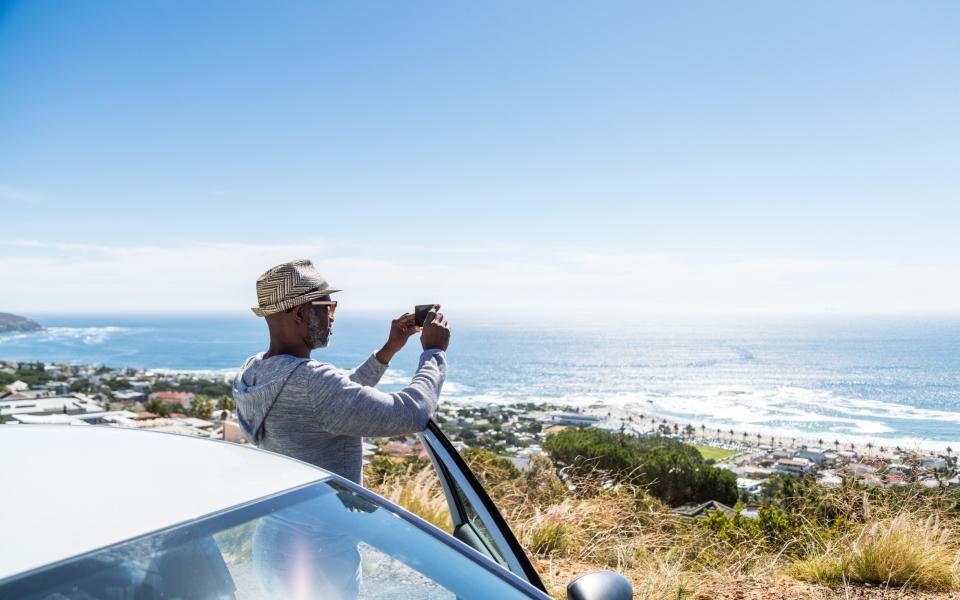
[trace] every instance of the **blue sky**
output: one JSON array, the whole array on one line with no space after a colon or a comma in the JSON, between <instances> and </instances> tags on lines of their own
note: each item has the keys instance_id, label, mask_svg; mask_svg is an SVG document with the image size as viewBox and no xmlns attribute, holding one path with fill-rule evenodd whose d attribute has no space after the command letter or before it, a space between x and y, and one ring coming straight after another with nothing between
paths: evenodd
<instances>
[{"instance_id":1,"label":"blue sky","mask_svg":"<svg viewBox=\"0 0 960 600\"><path fill-rule=\"evenodd\" d=\"M473 309L498 303L533 310L562 295L557 311L602 297L615 310L949 310L958 296L960 195L960 5L950 2L425 3L87 2L0 2L0 239L0 268L9 310L59 309L42 287L53 278L63 281L75 306L88 310L212 309L249 303L252 279L272 263L304 252L336 280L351 285L357 307L405 306L409 295L431 294ZM163 302L145 300L158 284L170 292ZM137 267L161 279L128 274Z\"/></svg>"}]
</instances>

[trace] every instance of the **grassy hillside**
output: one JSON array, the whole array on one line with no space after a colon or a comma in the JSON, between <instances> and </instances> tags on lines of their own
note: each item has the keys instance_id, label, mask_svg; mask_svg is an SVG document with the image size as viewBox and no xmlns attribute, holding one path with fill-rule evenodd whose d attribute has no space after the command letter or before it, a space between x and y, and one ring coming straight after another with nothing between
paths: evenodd
<instances>
[{"instance_id":1,"label":"grassy hillside","mask_svg":"<svg viewBox=\"0 0 960 600\"><path fill-rule=\"evenodd\" d=\"M566 584L579 574L598 569L617 570L632 579L637 598L655 600L694 598L957 598L960 594L960 498L956 490L863 489L853 485L827 490L807 481L784 485L769 498L756 520L717 514L693 523L677 518L665 504L648 494L645 488L622 478L610 486L611 472L575 470L558 471L552 461L539 456L531 470L521 473L508 462L484 451L470 449L465 455L536 565L552 595L563 599ZM442 492L429 464L415 459L399 462L378 456L364 476L369 487L449 532L450 522Z\"/></svg>"}]
</instances>

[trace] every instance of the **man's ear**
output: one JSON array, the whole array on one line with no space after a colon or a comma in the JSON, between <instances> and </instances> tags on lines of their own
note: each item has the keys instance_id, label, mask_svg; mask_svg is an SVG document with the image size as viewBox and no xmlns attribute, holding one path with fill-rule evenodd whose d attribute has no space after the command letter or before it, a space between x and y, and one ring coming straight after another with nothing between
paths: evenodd
<instances>
[{"instance_id":1,"label":"man's ear","mask_svg":"<svg viewBox=\"0 0 960 600\"><path fill-rule=\"evenodd\" d=\"M305 303L294 307L293 312L293 319L295 323L299 324L305 322L307 317L305 313L307 305L308 307L310 303Z\"/></svg>"}]
</instances>

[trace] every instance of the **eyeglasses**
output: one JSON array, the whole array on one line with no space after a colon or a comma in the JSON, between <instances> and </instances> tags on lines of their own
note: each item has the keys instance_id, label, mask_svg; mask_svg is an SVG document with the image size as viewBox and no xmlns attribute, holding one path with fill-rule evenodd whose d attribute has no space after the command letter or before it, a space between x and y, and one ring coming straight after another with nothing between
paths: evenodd
<instances>
[{"instance_id":1,"label":"eyeglasses","mask_svg":"<svg viewBox=\"0 0 960 600\"><path fill-rule=\"evenodd\" d=\"M325 300L319 300L315 301L310 302L312 305L325 306L329 307L329 312L331 315L334 314L337 306L337 301Z\"/></svg>"}]
</instances>

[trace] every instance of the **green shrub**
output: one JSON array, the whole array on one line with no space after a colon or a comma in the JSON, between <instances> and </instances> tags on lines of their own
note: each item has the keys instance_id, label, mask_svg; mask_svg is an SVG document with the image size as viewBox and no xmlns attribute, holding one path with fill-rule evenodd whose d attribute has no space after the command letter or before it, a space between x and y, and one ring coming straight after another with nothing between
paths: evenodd
<instances>
[{"instance_id":1,"label":"green shrub","mask_svg":"<svg viewBox=\"0 0 960 600\"><path fill-rule=\"evenodd\" d=\"M581 472L598 469L616 474L622 479L645 487L650 494L672 506L715 500L732 505L737 501L736 476L731 472L718 469L706 463L696 448L666 437L641 438L620 433L611 433L596 429L567 429L547 439L544 446L554 460L560 461Z\"/></svg>"}]
</instances>

